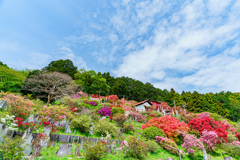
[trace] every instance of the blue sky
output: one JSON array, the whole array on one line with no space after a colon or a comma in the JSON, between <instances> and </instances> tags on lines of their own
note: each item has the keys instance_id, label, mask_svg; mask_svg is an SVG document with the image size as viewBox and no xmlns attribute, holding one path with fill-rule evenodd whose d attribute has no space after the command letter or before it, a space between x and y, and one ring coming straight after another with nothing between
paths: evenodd
<instances>
[{"instance_id":1,"label":"blue sky","mask_svg":"<svg viewBox=\"0 0 240 160\"><path fill-rule=\"evenodd\" d=\"M227 91L240 92L240 86L239 84L240 74L240 0L232 0L190 0L183 1L157 0L116 0L112 1L106 0L64 0L60 1L52 0L24 0L20 1L14 0L0 0L0 61L7 64L11 67L22 69L24 68L35 69L39 69L44 67L52 61L60 59L70 59L80 68L92 69L96 71L109 72L114 76L127 76L144 82L150 82L156 87L163 89L168 89L173 88L178 92L184 91L213 92Z\"/></svg>"}]
</instances>

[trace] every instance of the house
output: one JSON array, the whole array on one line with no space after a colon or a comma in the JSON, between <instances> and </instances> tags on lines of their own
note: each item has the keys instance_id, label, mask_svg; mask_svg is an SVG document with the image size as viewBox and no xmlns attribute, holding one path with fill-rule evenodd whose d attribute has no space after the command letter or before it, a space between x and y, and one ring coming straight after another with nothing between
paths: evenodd
<instances>
[{"instance_id":1,"label":"house","mask_svg":"<svg viewBox=\"0 0 240 160\"><path fill-rule=\"evenodd\" d=\"M135 106L136 110L141 111L148 111L155 110L159 108L160 103L155 101L149 100L148 99L143 101L142 101L135 104Z\"/></svg>"}]
</instances>

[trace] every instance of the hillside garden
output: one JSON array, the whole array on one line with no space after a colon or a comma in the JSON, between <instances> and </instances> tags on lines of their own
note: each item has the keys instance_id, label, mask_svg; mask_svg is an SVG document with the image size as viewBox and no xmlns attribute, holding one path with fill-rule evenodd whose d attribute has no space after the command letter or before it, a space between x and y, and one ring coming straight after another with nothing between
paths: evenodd
<instances>
[{"instance_id":1,"label":"hillside garden","mask_svg":"<svg viewBox=\"0 0 240 160\"><path fill-rule=\"evenodd\" d=\"M18 94L1 92L0 96L1 102L7 102L5 107L1 109L0 143L0 149L3 159L20 159L24 156L28 156L28 158L43 159L76 159L80 157L87 159L162 159L171 157L174 159L179 159L179 153L182 159L203 159L203 151L205 150L212 160L219 160L225 157L230 156L238 160L240 156L240 125L216 114L205 112L197 114L195 113L173 115L174 109L171 110L171 115L167 115L158 111L141 112L135 111L134 102L121 99L114 95L99 98L95 95L89 97L82 92L69 96L65 96L55 101L52 105L46 106L46 103L38 99L28 99ZM70 143L70 151L64 155L59 155L55 153L62 147L59 147ZM59 139L59 137L65 137L62 135L67 135L74 138L66 140ZM31 138L31 145L23 142L28 141L31 134L38 135ZM18 137L24 132L27 133L25 138ZM58 135L58 139L53 140L53 135ZM17 144L24 144L17 148L13 147ZM90 141L97 138L97 142ZM49 134L45 131L50 128ZM10 144L9 137L13 139ZM45 140L46 144L40 142ZM7 127L7 132L3 126ZM110 140L113 143L109 144ZM80 142L80 136L82 141Z\"/></svg>"}]
</instances>

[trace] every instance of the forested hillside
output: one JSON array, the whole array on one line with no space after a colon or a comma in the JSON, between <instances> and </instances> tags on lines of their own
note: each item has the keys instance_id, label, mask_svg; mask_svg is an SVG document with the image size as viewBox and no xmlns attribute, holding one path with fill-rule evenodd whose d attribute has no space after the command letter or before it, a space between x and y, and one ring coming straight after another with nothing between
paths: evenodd
<instances>
[{"instance_id":1,"label":"forested hillside","mask_svg":"<svg viewBox=\"0 0 240 160\"><path fill-rule=\"evenodd\" d=\"M70 75L74 79L74 83L79 85L80 89L87 93L91 94L102 95L118 95L118 97L124 97L129 100L133 100L140 101L147 99L166 102L171 106L174 106L173 100L177 106L181 106L185 105L187 110L194 113L209 112L216 113L237 122L240 118L240 94L227 91L228 92L212 93L205 93L203 94L196 91L192 92L186 92L178 93L172 88L170 91L166 89L162 90L163 89L156 88L151 84L147 82L145 84L138 80L128 77L115 77L111 76L109 72L105 73L98 72L98 73L92 70L87 71L83 69L79 69L77 72L77 67L69 60L59 60L57 61L52 61L49 65L45 67L41 70L33 70L28 73L27 71L18 71L11 69L7 66L1 63L0 68L0 90L14 92L21 92L24 94L30 94L36 95L36 93L27 91L24 89L25 83L25 79L30 77L34 75L38 75L42 73L52 72L54 71L66 73Z\"/></svg>"}]
</instances>

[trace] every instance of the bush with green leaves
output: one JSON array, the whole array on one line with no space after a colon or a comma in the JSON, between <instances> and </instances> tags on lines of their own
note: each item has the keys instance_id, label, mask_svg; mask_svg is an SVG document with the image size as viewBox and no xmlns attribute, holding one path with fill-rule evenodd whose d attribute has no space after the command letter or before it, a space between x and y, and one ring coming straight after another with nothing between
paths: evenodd
<instances>
[{"instance_id":1,"label":"bush with green leaves","mask_svg":"<svg viewBox=\"0 0 240 160\"><path fill-rule=\"evenodd\" d=\"M115 115L117 113L124 114L124 109L120 107L114 107L111 109L112 115Z\"/></svg>"},{"instance_id":2,"label":"bush with green leaves","mask_svg":"<svg viewBox=\"0 0 240 160\"><path fill-rule=\"evenodd\" d=\"M223 119L224 118L220 115L215 113L210 113L210 118L212 118L216 121L222 121Z\"/></svg>"},{"instance_id":3,"label":"bush with green leaves","mask_svg":"<svg viewBox=\"0 0 240 160\"><path fill-rule=\"evenodd\" d=\"M155 153L161 148L159 144L155 142L157 141L154 140L150 140L143 142L146 144L147 148L148 151L154 153Z\"/></svg>"},{"instance_id":4,"label":"bush with green leaves","mask_svg":"<svg viewBox=\"0 0 240 160\"><path fill-rule=\"evenodd\" d=\"M232 144L233 143L222 143L220 146L221 149L229 155L235 157L239 158L240 156L240 147Z\"/></svg>"},{"instance_id":5,"label":"bush with green leaves","mask_svg":"<svg viewBox=\"0 0 240 160\"><path fill-rule=\"evenodd\" d=\"M99 160L105 158L105 157L107 153L107 149L106 144L105 142L101 142L99 141L93 144L90 144L90 141L86 141L86 140L85 138L85 143L83 144L85 152L84 151L84 155L86 159L87 160Z\"/></svg>"},{"instance_id":6,"label":"bush with green leaves","mask_svg":"<svg viewBox=\"0 0 240 160\"><path fill-rule=\"evenodd\" d=\"M147 157L148 153L148 151L147 153L148 149L146 143L145 145L143 141L139 140L135 137L130 137L126 140L128 141L122 146L120 146L124 149L122 149L126 157L131 157L139 159L143 159Z\"/></svg>"},{"instance_id":7,"label":"bush with green leaves","mask_svg":"<svg viewBox=\"0 0 240 160\"><path fill-rule=\"evenodd\" d=\"M98 104L98 105L95 110L97 111L100 110L105 107L105 106L110 107L111 104L109 103L102 103Z\"/></svg>"},{"instance_id":8,"label":"bush with green leaves","mask_svg":"<svg viewBox=\"0 0 240 160\"><path fill-rule=\"evenodd\" d=\"M81 132L89 133L88 132L91 124L91 120L87 115L83 115L79 117L72 120L71 125L70 125L72 129L76 129L80 131Z\"/></svg>"},{"instance_id":9,"label":"bush with green leaves","mask_svg":"<svg viewBox=\"0 0 240 160\"><path fill-rule=\"evenodd\" d=\"M0 159L2 154L4 160L21 160L24 155L23 150L24 152L24 147L23 147L20 145L24 143L24 140L19 136L17 136L12 139L10 137L4 136L4 140L1 144L0 142Z\"/></svg>"},{"instance_id":10,"label":"bush with green leaves","mask_svg":"<svg viewBox=\"0 0 240 160\"><path fill-rule=\"evenodd\" d=\"M123 127L124 122L126 122L127 118L124 114L120 114L118 113L113 116L113 120L119 125L117 126Z\"/></svg>"},{"instance_id":11,"label":"bush with green leaves","mask_svg":"<svg viewBox=\"0 0 240 160\"><path fill-rule=\"evenodd\" d=\"M152 117L163 117L164 116L162 112L156 111L152 111L147 113L150 115L153 114L154 116Z\"/></svg>"},{"instance_id":12,"label":"bush with green leaves","mask_svg":"<svg viewBox=\"0 0 240 160\"><path fill-rule=\"evenodd\" d=\"M231 143L238 140L238 138L234 136L236 135L234 134L229 134L227 135L228 139L228 143Z\"/></svg>"},{"instance_id":13,"label":"bush with green leaves","mask_svg":"<svg viewBox=\"0 0 240 160\"><path fill-rule=\"evenodd\" d=\"M112 137L116 137L117 129L117 127L113 124L105 120L101 120L97 123L96 124L94 130L94 131L96 134L101 136L102 134L104 137L107 135L107 131L111 136Z\"/></svg>"},{"instance_id":14,"label":"bush with green leaves","mask_svg":"<svg viewBox=\"0 0 240 160\"><path fill-rule=\"evenodd\" d=\"M134 129L133 125L130 124L126 124L123 128L123 132L125 133L129 133L128 134L132 131L134 130Z\"/></svg>"},{"instance_id":15,"label":"bush with green leaves","mask_svg":"<svg viewBox=\"0 0 240 160\"><path fill-rule=\"evenodd\" d=\"M145 128L142 132L143 135L153 139L156 139L156 136L165 137L167 136L163 133L163 131L158 128L154 126L150 126L152 127Z\"/></svg>"},{"instance_id":16,"label":"bush with green leaves","mask_svg":"<svg viewBox=\"0 0 240 160\"><path fill-rule=\"evenodd\" d=\"M101 119L99 118L101 118L99 114L92 112L90 117L91 117L92 120L97 121Z\"/></svg>"}]
</instances>

